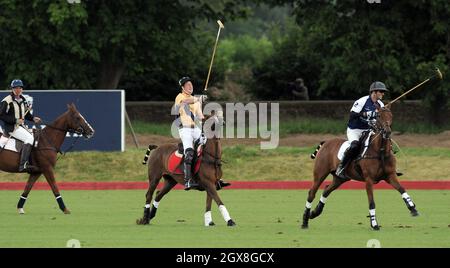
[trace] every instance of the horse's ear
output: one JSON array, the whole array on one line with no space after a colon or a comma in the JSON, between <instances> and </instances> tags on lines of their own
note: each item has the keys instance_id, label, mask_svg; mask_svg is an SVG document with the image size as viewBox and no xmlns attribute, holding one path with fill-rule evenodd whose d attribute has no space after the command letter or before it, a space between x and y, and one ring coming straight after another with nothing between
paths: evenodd
<instances>
[{"instance_id":1,"label":"horse's ear","mask_svg":"<svg viewBox=\"0 0 450 268\"><path fill-rule=\"evenodd\" d=\"M69 103L71 104L67 104L67 108L70 110L76 110L76 108L74 104L75 103Z\"/></svg>"}]
</instances>

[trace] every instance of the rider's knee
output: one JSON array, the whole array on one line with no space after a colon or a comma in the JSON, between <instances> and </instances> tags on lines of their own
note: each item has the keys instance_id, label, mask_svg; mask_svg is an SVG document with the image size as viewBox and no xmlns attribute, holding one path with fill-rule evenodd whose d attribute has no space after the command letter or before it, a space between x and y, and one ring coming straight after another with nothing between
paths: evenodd
<instances>
[{"instance_id":1,"label":"rider's knee","mask_svg":"<svg viewBox=\"0 0 450 268\"><path fill-rule=\"evenodd\" d=\"M185 155L185 160L188 161L192 161L192 160L194 156L194 149L192 148L186 148L184 153Z\"/></svg>"}]
</instances>

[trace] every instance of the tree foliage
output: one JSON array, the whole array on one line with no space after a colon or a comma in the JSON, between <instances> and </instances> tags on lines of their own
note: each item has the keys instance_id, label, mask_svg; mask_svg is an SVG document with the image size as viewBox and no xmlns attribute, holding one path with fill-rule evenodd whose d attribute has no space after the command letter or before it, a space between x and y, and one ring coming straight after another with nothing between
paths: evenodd
<instances>
[{"instance_id":1,"label":"tree foliage","mask_svg":"<svg viewBox=\"0 0 450 268\"><path fill-rule=\"evenodd\" d=\"M312 97L318 99L356 99L359 95L367 93L370 82L378 80L386 82L392 93L392 99L426 78L432 73L432 67L436 66L446 73L450 62L450 33L449 29L450 3L444 0L430 1L384 1L380 4L371 4L366 1L314 0L299 0L297 1L280 1L295 4L294 14L296 19L296 26L291 27L280 43L276 46L274 56L266 61L263 67L255 70L255 85L252 90L256 96L273 99L287 97L279 94L284 85L298 77L303 77L311 92ZM440 84L428 85L428 88L411 94L414 98L425 97L434 109L446 109L448 97L449 79L447 78ZM435 115L441 114L435 111Z\"/></svg>"},{"instance_id":2,"label":"tree foliage","mask_svg":"<svg viewBox=\"0 0 450 268\"><path fill-rule=\"evenodd\" d=\"M2 85L14 77L22 77L30 88L116 88L126 84L142 90L146 87L157 88L163 91L167 89L168 81L176 88L176 82L181 74L198 75L207 72L198 70L207 68L207 57L212 49L214 32L207 36L198 32L198 25L206 21L215 21L218 17L224 21L245 15L240 8L241 1L221 0L208 1L180 0L125 0L109 1L105 0L87 1L82 0L79 4L66 1L48 1L32 0L26 1L0 0L0 39L2 50L0 54L1 67L0 72Z\"/></svg>"}]
</instances>

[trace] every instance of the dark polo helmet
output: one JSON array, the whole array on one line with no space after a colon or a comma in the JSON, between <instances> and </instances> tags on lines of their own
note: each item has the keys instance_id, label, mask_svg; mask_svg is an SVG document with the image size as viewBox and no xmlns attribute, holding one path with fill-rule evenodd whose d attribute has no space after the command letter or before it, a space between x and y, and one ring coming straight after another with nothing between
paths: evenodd
<instances>
[{"instance_id":1,"label":"dark polo helmet","mask_svg":"<svg viewBox=\"0 0 450 268\"><path fill-rule=\"evenodd\" d=\"M370 86L370 92L375 91L389 91L386 87L384 83L379 81L377 81L373 82Z\"/></svg>"},{"instance_id":2,"label":"dark polo helmet","mask_svg":"<svg viewBox=\"0 0 450 268\"><path fill-rule=\"evenodd\" d=\"M193 81L190 77L186 76L184 77L182 77L179 81L179 86L183 87L185 83L187 83L189 81L193 82L191 81Z\"/></svg>"}]
</instances>

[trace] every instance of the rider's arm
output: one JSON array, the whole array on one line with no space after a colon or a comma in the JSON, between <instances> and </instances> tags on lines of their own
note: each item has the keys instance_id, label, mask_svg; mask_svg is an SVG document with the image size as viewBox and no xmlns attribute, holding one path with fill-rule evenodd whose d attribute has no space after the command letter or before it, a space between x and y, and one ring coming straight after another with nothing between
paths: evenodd
<instances>
[{"instance_id":1,"label":"rider's arm","mask_svg":"<svg viewBox=\"0 0 450 268\"><path fill-rule=\"evenodd\" d=\"M205 119L204 118L204 115L203 115L200 103L195 104L199 106L196 108L198 108L196 116L201 120Z\"/></svg>"},{"instance_id":2,"label":"rider's arm","mask_svg":"<svg viewBox=\"0 0 450 268\"><path fill-rule=\"evenodd\" d=\"M199 100L199 98L192 96L191 98L187 98L183 100L183 103L188 104L193 104L198 102Z\"/></svg>"},{"instance_id":3,"label":"rider's arm","mask_svg":"<svg viewBox=\"0 0 450 268\"><path fill-rule=\"evenodd\" d=\"M357 113L352 111L350 113L350 120L353 120L357 118L361 117L361 113Z\"/></svg>"},{"instance_id":4,"label":"rider's arm","mask_svg":"<svg viewBox=\"0 0 450 268\"><path fill-rule=\"evenodd\" d=\"M34 117L31 112L30 110L25 116L25 119L31 121L33 121Z\"/></svg>"}]
</instances>

